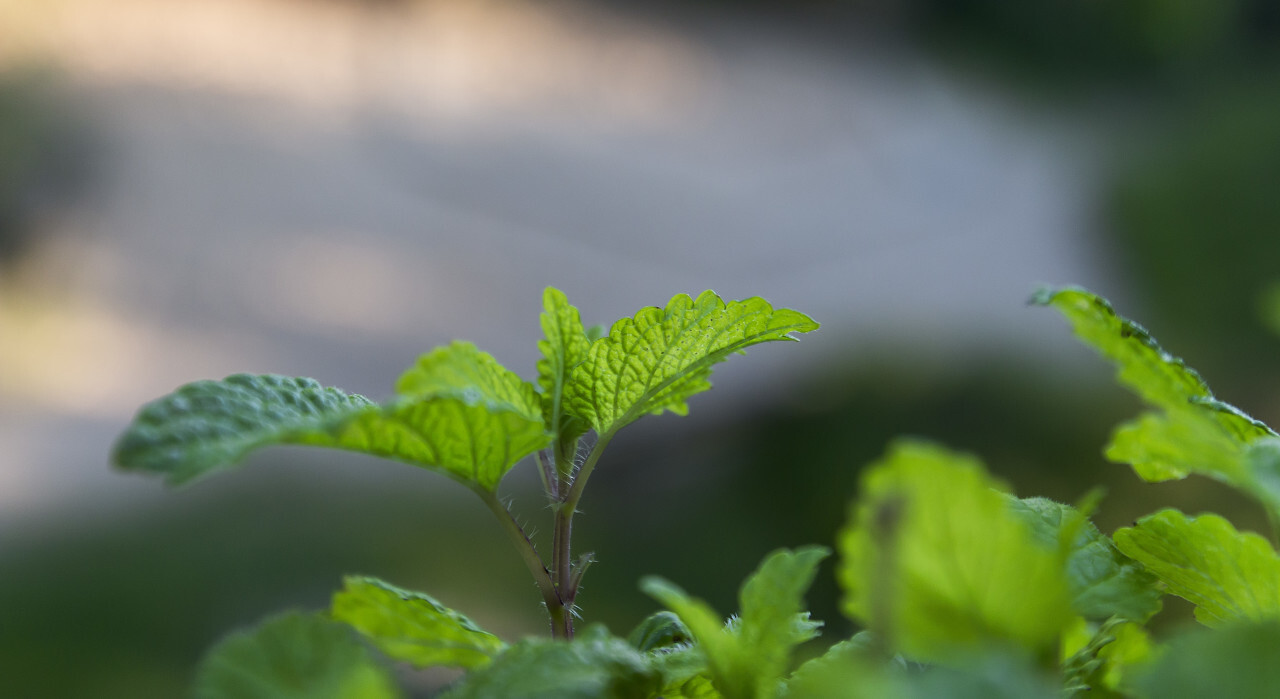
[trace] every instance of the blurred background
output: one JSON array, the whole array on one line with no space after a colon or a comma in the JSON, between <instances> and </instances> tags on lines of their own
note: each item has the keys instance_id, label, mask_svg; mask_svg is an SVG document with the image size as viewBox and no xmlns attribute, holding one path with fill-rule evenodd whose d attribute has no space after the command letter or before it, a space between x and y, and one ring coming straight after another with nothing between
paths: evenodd
<instances>
[{"instance_id":1,"label":"blurred background","mask_svg":"<svg viewBox=\"0 0 1280 699\"><path fill-rule=\"evenodd\" d=\"M765 345L716 369L716 390L693 399L689 417L647 417L614 441L583 503L578 548L598 552L581 599L585 618L624 633L655 606L634 588L640 574L664 574L729 614L740 579L774 546L832 542L861 468L899 434L923 435L978 454L1020 492L1072 501L1097 482L1109 488L1098 521L1107 531L1161 505L1225 510L1242 526L1260 526L1255 509L1205 480L1149 486L1099 454L1112 426L1138 409L1053 312L1023 305L1037 283L1081 283L1107 296L1205 375L1221 397L1273 423L1280 421L1280 7L1266 0L1092 1L905 0L610 2L495 0L0 0L0 668L12 697L181 696L202 651L227 632L283 607L322 608L344 573L366 573L429 592L510 640L546 626L526 572L481 504L444 477L356 456L282 447L255 454L244 469L179 491L108 467L110 445L140 405L189 381L244 371L302 375L380 399L418 354L456 337L474 341L523 376L533 376L542 287L560 286L592 325L710 287L729 299L757 295L812 314L824 327L797 345ZM809 599L833 636L847 633L828 566ZM527 463L503 487L529 522L546 517ZM449 674L404 672L405 683L427 697Z\"/></svg>"}]
</instances>

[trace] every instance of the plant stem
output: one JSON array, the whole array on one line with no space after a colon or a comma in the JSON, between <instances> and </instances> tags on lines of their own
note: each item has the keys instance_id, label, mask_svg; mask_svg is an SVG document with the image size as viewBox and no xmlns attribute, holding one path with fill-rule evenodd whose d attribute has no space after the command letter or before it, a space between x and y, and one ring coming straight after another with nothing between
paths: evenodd
<instances>
[{"instance_id":1,"label":"plant stem","mask_svg":"<svg viewBox=\"0 0 1280 699\"><path fill-rule=\"evenodd\" d=\"M564 617L562 622L568 638L572 638L573 632L572 610L581 575L573 572L571 543L573 518L589 477L612 436L606 433L597 441L583 465L573 477L571 486L567 490L562 501L556 511L553 538L552 578L563 607Z\"/></svg>"},{"instance_id":2,"label":"plant stem","mask_svg":"<svg viewBox=\"0 0 1280 699\"><path fill-rule=\"evenodd\" d=\"M573 479L573 483L565 499L561 511L568 511L570 519L575 510L585 488L587 481L600 457L612 437L612 432L600 436L584 464Z\"/></svg>"},{"instance_id":3,"label":"plant stem","mask_svg":"<svg viewBox=\"0 0 1280 699\"><path fill-rule=\"evenodd\" d=\"M496 516L524 561L538 586L551 619L553 637L572 638L572 621L567 609L571 602L566 603L561 597L558 587L552 579L551 574L537 552L532 541L516 521L508 509L500 502L495 493L481 487L473 487L475 491Z\"/></svg>"}]
</instances>

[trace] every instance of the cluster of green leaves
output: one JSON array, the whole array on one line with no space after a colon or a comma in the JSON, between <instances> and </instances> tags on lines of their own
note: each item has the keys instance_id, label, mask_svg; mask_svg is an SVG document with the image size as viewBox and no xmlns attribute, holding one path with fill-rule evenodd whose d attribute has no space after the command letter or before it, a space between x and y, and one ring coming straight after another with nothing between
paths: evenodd
<instances>
[{"instance_id":1,"label":"cluster of green leaves","mask_svg":"<svg viewBox=\"0 0 1280 699\"><path fill-rule=\"evenodd\" d=\"M663 607L623 639L595 625L572 637L505 642L429 596L370 578L350 577L326 613L283 615L222 642L207 657L196 680L199 696L391 697L400 695L377 654L419 667L446 665L468 671L443 696L764 699L982 697L1267 697L1280 679L1272 650L1280 646L1280 557L1266 538L1237 530L1219 515L1162 510L1108 536L1088 519L1101 497L1092 492L1074 506L1037 498L1017 498L976 459L924 441L900 441L862 473L860 490L836 539L836 575L844 588L843 613L865 629L796 667L796 647L817 637L823 624L806 613L803 598L830 549L815 545L770 553L740 589L738 613L726 618L666 579L645 578L640 587ZM538 385L525 384L469 345L457 344L427 355L401 380L399 398L380 405L302 380L249 376L189 386L143 410L118 450L119 462L181 481L224 466L261 443L295 442L361 450L440 470L489 498L515 459L541 449L548 497L570 511L600 448L619 428L647 413L684 412L688 395L706 388L710 364L750 344L817 327L799 312L774 310L759 299L725 304L709 292L695 300L678 295L665 309L646 309L592 339L558 291L548 290ZM1083 339L1116 365L1118 379L1151 406L1149 411L1117 429L1105 453L1150 482L1202 474L1248 493L1280 521L1280 439L1269 427L1215 398L1201 378L1096 295L1069 288L1039 292L1032 301L1058 309ZM1159 640L1147 627L1169 593L1190 601L1203 628ZM582 464L564 462L589 429L597 434L596 448ZM555 595L571 591L562 572L544 569Z\"/></svg>"}]
</instances>

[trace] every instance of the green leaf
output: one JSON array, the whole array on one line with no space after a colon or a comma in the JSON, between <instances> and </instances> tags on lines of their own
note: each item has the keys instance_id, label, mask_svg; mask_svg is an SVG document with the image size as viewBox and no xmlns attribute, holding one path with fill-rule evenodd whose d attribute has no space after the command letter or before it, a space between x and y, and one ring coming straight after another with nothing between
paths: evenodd
<instances>
[{"instance_id":1,"label":"green leaf","mask_svg":"<svg viewBox=\"0 0 1280 699\"><path fill-rule=\"evenodd\" d=\"M193 694L200 699L379 699L401 696L385 669L373 661L366 649L357 642L349 628L315 615L293 612L276 616L252 630L239 632L227 637L210 650L198 669Z\"/></svg>"},{"instance_id":2,"label":"green leaf","mask_svg":"<svg viewBox=\"0 0 1280 699\"><path fill-rule=\"evenodd\" d=\"M833 645L823 655L805 662L788 679L780 696L789 699L880 699L905 696L906 690L901 679L890 675L883 667L875 665L865 643L852 640L846 640Z\"/></svg>"},{"instance_id":3,"label":"green leaf","mask_svg":"<svg viewBox=\"0 0 1280 699\"><path fill-rule=\"evenodd\" d=\"M531 421L541 421L541 403L534 386L500 364L489 354L480 350L471 342L455 341L420 356L413 365L401 375L396 384L396 392L407 399L452 397L459 399L468 404L483 405L493 411L505 411L520 415Z\"/></svg>"},{"instance_id":4,"label":"green leaf","mask_svg":"<svg viewBox=\"0 0 1280 699\"><path fill-rule=\"evenodd\" d=\"M1250 463L1250 446L1257 441L1275 438L1277 433L1235 407L1217 400L1201 377L1183 362L1162 349L1143 327L1116 314L1107 301L1082 289L1040 290L1031 301L1059 309L1070 322L1079 336L1117 366L1117 379L1157 409L1119 427L1105 453L1110 460L1131 464L1138 475L1149 482L1176 479L1195 473L1223 481L1259 498L1274 510L1280 511L1280 488L1268 488L1259 483Z\"/></svg>"},{"instance_id":5,"label":"green leaf","mask_svg":"<svg viewBox=\"0 0 1280 699\"><path fill-rule=\"evenodd\" d=\"M378 455L441 471L456 479L494 491L501 479L519 460L548 444L550 437L544 426L540 401L533 386L500 365L493 357L464 342L456 342L424 355L400 379L396 387L400 397L377 412L365 412L324 434L305 434L304 443L338 447Z\"/></svg>"},{"instance_id":6,"label":"green leaf","mask_svg":"<svg viewBox=\"0 0 1280 699\"><path fill-rule=\"evenodd\" d=\"M588 421L599 435L608 435L645 414L657 414L667 410L683 415L687 413L687 398L710 387L709 379L713 365L755 344L772 341L795 340L791 333L804 333L818 328L818 324L802 313L787 309L775 309L766 301L757 297L726 303L708 289L695 300L684 294L674 296L665 308L650 307L614 323L608 335L591 343L586 359L574 369L565 391L570 411Z\"/></svg>"},{"instance_id":7,"label":"green leaf","mask_svg":"<svg viewBox=\"0 0 1280 699\"><path fill-rule=\"evenodd\" d=\"M961 667L935 667L909 679L907 697L914 699L1062 699L1061 691L1050 678L1039 672L1031 661L1020 654L994 653L988 652L966 663Z\"/></svg>"},{"instance_id":8,"label":"green leaf","mask_svg":"<svg viewBox=\"0 0 1280 699\"><path fill-rule=\"evenodd\" d=\"M491 663L468 673L459 683L441 695L441 699L649 699L659 690L659 679L641 654L624 640L611 637L600 626L583 630L573 641L527 639L511 646Z\"/></svg>"},{"instance_id":9,"label":"green leaf","mask_svg":"<svg viewBox=\"0 0 1280 699\"><path fill-rule=\"evenodd\" d=\"M535 388L468 343L457 342L422 356L398 381L400 397L381 407L360 396L320 386L315 380L268 375L234 375L224 380L191 383L144 407L117 444L113 459L123 468L165 474L171 483L181 483L236 463L251 450L271 444L303 444L338 448L381 456L436 470L466 483L494 490L504 474L521 459L549 442Z\"/></svg>"},{"instance_id":10,"label":"green leaf","mask_svg":"<svg viewBox=\"0 0 1280 699\"><path fill-rule=\"evenodd\" d=\"M164 475L170 484L180 484L235 464L253 449L270 444L298 441L303 435L319 432L357 416L377 410L377 406L363 396L348 394L333 388L325 388L312 379L267 375L236 374L221 381L201 381L185 385L173 393L144 406L114 447L113 461L122 468Z\"/></svg>"},{"instance_id":11,"label":"green leaf","mask_svg":"<svg viewBox=\"0 0 1280 699\"><path fill-rule=\"evenodd\" d=\"M816 636L816 626L802 610L803 595L812 582L818 565L830 552L823 547L811 546L792 551L784 549L771 553L745 582L740 592L741 615L728 625L722 624L718 615L704 602L690 597L677 586L654 576L641 581L642 589L677 614L693 635L706 658L714 686L728 699L754 699L774 696L787 667L793 647Z\"/></svg>"},{"instance_id":12,"label":"green leaf","mask_svg":"<svg viewBox=\"0 0 1280 699\"><path fill-rule=\"evenodd\" d=\"M706 656L691 639L681 644L661 647L645 653L648 664L661 678L661 688L658 693L663 699L720 699L724 696L717 690L709 673Z\"/></svg>"},{"instance_id":13,"label":"green leaf","mask_svg":"<svg viewBox=\"0 0 1280 699\"><path fill-rule=\"evenodd\" d=\"M1160 659L1136 679L1136 696L1146 699L1202 699L1206 697L1229 697L1233 699L1272 699L1280 686L1280 664L1277 660L1277 650L1280 646L1280 624L1271 621L1260 624L1233 624L1214 631L1198 630L1174 639Z\"/></svg>"},{"instance_id":14,"label":"green leaf","mask_svg":"<svg viewBox=\"0 0 1280 699\"><path fill-rule=\"evenodd\" d=\"M1132 676L1155 657L1156 649L1145 629L1139 624L1114 618L1100 624L1090 623L1080 618L1077 625L1064 635L1061 664L1067 696L1113 696L1130 692Z\"/></svg>"},{"instance_id":15,"label":"green leaf","mask_svg":"<svg viewBox=\"0 0 1280 699\"><path fill-rule=\"evenodd\" d=\"M651 615L641 622L628 636L628 641L637 649L645 652L668 647L689 644L692 640L692 636L688 628L680 620L678 616L669 611L660 611Z\"/></svg>"},{"instance_id":16,"label":"green leaf","mask_svg":"<svg viewBox=\"0 0 1280 699\"><path fill-rule=\"evenodd\" d=\"M336 620L348 624L370 639L382 652L392 659L409 662L419 667L446 666L473 668L486 664L506 647L505 643L495 636L484 631L468 618L446 607L428 595L399 588L377 579L365 577L346 577L344 581L344 589L334 594L330 615Z\"/></svg>"},{"instance_id":17,"label":"green leaf","mask_svg":"<svg viewBox=\"0 0 1280 699\"><path fill-rule=\"evenodd\" d=\"M1113 543L1073 507L1043 498L1010 499L1013 510L1030 524L1037 537L1047 546L1065 546L1068 552L1066 571L1074 612L1088 618L1099 620L1115 617L1144 622L1161 609L1163 592L1158 588L1156 578L1145 571L1139 564L1120 553ZM1072 531L1076 532L1069 542L1063 539Z\"/></svg>"},{"instance_id":18,"label":"green leaf","mask_svg":"<svg viewBox=\"0 0 1280 699\"><path fill-rule=\"evenodd\" d=\"M1203 624L1214 627L1232 622L1280 619L1280 559L1267 541L1256 534L1239 532L1224 518L1209 514L1191 518L1176 510L1167 509L1138 520L1136 527L1120 529L1114 535L1115 543L1123 553L1139 562L1166 584L1170 593L1188 600L1196 605L1195 616Z\"/></svg>"},{"instance_id":19,"label":"green leaf","mask_svg":"<svg viewBox=\"0 0 1280 699\"><path fill-rule=\"evenodd\" d=\"M571 371L586 358L591 343L583 326L578 309L570 304L562 291L547 286L543 296L544 311L540 318L545 338L537 343L543 357L537 363L538 383L542 390L541 399L545 424L558 435L557 464L562 468L570 466L571 445L588 430L586 422L564 410L564 395Z\"/></svg>"},{"instance_id":20,"label":"green leaf","mask_svg":"<svg viewBox=\"0 0 1280 699\"><path fill-rule=\"evenodd\" d=\"M1135 623L1123 623L1113 630L1114 640L1099 651L1098 656L1102 663L1101 686L1116 692L1131 692L1132 677L1157 658L1161 650L1154 644L1145 628Z\"/></svg>"},{"instance_id":21,"label":"green leaf","mask_svg":"<svg viewBox=\"0 0 1280 699\"><path fill-rule=\"evenodd\" d=\"M998 646L1014 646L1041 653L1053 645L1071 618L1071 598L1060 548L1043 544L1025 520L1013 512L998 483L989 477L977 460L930 444L906 441L893 445L885 459L863 471L859 498L852 507L852 521L838 536L842 560L837 573L846 592L843 607L851 618L868 626L889 648L918 659L947 663Z\"/></svg>"}]
</instances>

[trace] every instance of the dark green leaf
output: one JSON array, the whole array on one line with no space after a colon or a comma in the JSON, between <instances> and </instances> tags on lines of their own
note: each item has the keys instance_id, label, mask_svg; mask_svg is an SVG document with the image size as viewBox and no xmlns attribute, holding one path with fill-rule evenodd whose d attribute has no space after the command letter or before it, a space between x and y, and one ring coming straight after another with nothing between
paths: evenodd
<instances>
[{"instance_id":1,"label":"dark green leaf","mask_svg":"<svg viewBox=\"0 0 1280 699\"><path fill-rule=\"evenodd\" d=\"M195 682L194 697L204 699L388 699L401 696L388 673L373 660L348 627L314 615L293 612L274 617L254 629L233 634L214 647L201 663Z\"/></svg>"},{"instance_id":2,"label":"dark green leaf","mask_svg":"<svg viewBox=\"0 0 1280 699\"><path fill-rule=\"evenodd\" d=\"M504 642L476 626L474 622L423 593L404 590L377 579L364 577L346 577L344 581L344 589L334 594L330 615L336 620L348 624L370 639L389 657L423 667L440 665L473 668L486 664L507 646Z\"/></svg>"},{"instance_id":3,"label":"dark green leaf","mask_svg":"<svg viewBox=\"0 0 1280 699\"><path fill-rule=\"evenodd\" d=\"M650 668L643 655L624 640L611 637L599 626L582 631L572 642L541 639L527 639L511 646L491 663L467 674L458 684L442 695L442 699L650 699L660 688L658 674Z\"/></svg>"},{"instance_id":4,"label":"dark green leaf","mask_svg":"<svg viewBox=\"0 0 1280 699\"><path fill-rule=\"evenodd\" d=\"M237 374L220 381L200 381L183 386L171 394L144 406L115 446L113 460L122 468L161 474L172 484L184 483L205 474L234 465L250 451L264 445L297 441L304 435L323 431L360 415L377 411L378 407L366 398L322 386L312 379L279 376Z\"/></svg>"},{"instance_id":5,"label":"dark green leaf","mask_svg":"<svg viewBox=\"0 0 1280 699\"><path fill-rule=\"evenodd\" d=\"M1072 607L1076 613L1093 620L1102 620L1114 616L1141 622L1145 621L1161 609L1163 592L1158 588L1156 578L1143 570L1142 566L1120 553L1110 539L1072 507L1043 498L1010 499L1014 510L1030 523L1038 538L1048 546L1065 545L1068 551L1066 571L1072 597ZM1070 530L1076 531L1070 542L1064 542L1063 537Z\"/></svg>"},{"instance_id":6,"label":"dark green leaf","mask_svg":"<svg viewBox=\"0 0 1280 699\"><path fill-rule=\"evenodd\" d=\"M646 652L662 648L689 644L692 640L692 636L688 628L680 620L678 616L669 611L660 611L651 615L641 622L628 636L628 641L639 650Z\"/></svg>"}]
</instances>

